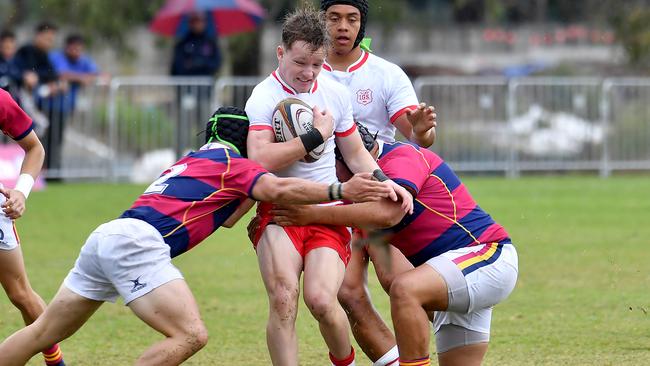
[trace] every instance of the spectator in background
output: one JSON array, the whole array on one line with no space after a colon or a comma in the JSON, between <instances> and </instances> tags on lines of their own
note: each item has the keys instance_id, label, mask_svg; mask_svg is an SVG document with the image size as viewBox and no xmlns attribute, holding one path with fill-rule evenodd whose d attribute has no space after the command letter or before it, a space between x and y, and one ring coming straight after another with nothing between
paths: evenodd
<instances>
[{"instance_id":1,"label":"spectator in background","mask_svg":"<svg viewBox=\"0 0 650 366\"><path fill-rule=\"evenodd\" d=\"M211 21L204 12L197 12L189 15L187 20L188 24L188 32L180 37L174 48L173 58L170 72L172 76L193 76L214 77L221 65L221 54ZM186 128L180 128L176 138L176 152L179 156L184 149L196 145L190 141L194 134L192 125L199 129L202 125L202 116L207 115L212 109L212 85L196 85L186 84L177 88L178 121Z\"/></svg>"},{"instance_id":2,"label":"spectator in background","mask_svg":"<svg viewBox=\"0 0 650 366\"><path fill-rule=\"evenodd\" d=\"M20 70L16 64L14 58L17 48L15 34L9 30L0 31L0 87L10 93L14 99L17 99L17 87L21 78L21 74Z\"/></svg>"},{"instance_id":3,"label":"spectator in background","mask_svg":"<svg viewBox=\"0 0 650 366\"><path fill-rule=\"evenodd\" d=\"M46 117L47 130L43 138L46 151L46 164L48 172L52 170L57 171L61 165L62 132L63 116L63 99L62 94L66 88L66 84L59 82L59 78L54 66L50 61L48 54L55 44L58 27L48 22L42 22L36 27L33 42L21 47L16 54L16 62L22 74L22 82L21 103L29 115L41 126L37 126L37 132L46 127L39 123L40 118L35 118L39 112L31 106L35 105Z\"/></svg>"},{"instance_id":4,"label":"spectator in background","mask_svg":"<svg viewBox=\"0 0 650 366\"><path fill-rule=\"evenodd\" d=\"M208 30L207 25L206 14L198 12L190 15L189 20L189 32L175 44L172 66L171 69L171 75L176 76L214 76L218 71L221 65L221 56L216 37Z\"/></svg>"},{"instance_id":5,"label":"spectator in background","mask_svg":"<svg viewBox=\"0 0 650 366\"><path fill-rule=\"evenodd\" d=\"M58 75L49 59L48 52L53 48L56 38L58 28L54 25L47 22L42 22L35 29L36 33L32 43L22 46L16 54L15 59L18 66L22 74L22 83L28 90L34 90L38 86L42 86L46 87L39 91L42 95L51 95L58 94L61 88L58 82Z\"/></svg>"},{"instance_id":6,"label":"spectator in background","mask_svg":"<svg viewBox=\"0 0 650 366\"><path fill-rule=\"evenodd\" d=\"M76 97L78 92L81 87L89 85L95 82L99 75L99 70L94 61L88 55L84 54L85 44L84 38L78 34L71 34L67 36L63 50L57 50L50 53L49 58L59 76L60 80L64 81L68 83L69 89L64 99L64 109L68 112L72 112L76 104Z\"/></svg>"}]
</instances>

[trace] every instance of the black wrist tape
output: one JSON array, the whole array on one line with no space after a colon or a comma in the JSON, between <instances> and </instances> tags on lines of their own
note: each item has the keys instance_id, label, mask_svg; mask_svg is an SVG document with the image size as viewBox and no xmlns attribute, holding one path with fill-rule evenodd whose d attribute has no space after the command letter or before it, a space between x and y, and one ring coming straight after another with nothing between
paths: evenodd
<instances>
[{"instance_id":1,"label":"black wrist tape","mask_svg":"<svg viewBox=\"0 0 650 366\"><path fill-rule=\"evenodd\" d=\"M342 183L338 183L337 186L337 200L343 199L342 190Z\"/></svg>"},{"instance_id":2,"label":"black wrist tape","mask_svg":"<svg viewBox=\"0 0 650 366\"><path fill-rule=\"evenodd\" d=\"M300 138L307 153L311 152L313 150L324 142L323 136L321 134L316 128L314 128L308 132L304 134L299 135Z\"/></svg>"},{"instance_id":3,"label":"black wrist tape","mask_svg":"<svg viewBox=\"0 0 650 366\"><path fill-rule=\"evenodd\" d=\"M382 182L390 179L384 174L384 173L381 169L377 169L373 171L372 175L375 180Z\"/></svg>"},{"instance_id":4,"label":"black wrist tape","mask_svg":"<svg viewBox=\"0 0 650 366\"><path fill-rule=\"evenodd\" d=\"M328 188L328 194L330 202L335 200L334 195L334 188L335 182L334 184L330 184Z\"/></svg>"}]
</instances>

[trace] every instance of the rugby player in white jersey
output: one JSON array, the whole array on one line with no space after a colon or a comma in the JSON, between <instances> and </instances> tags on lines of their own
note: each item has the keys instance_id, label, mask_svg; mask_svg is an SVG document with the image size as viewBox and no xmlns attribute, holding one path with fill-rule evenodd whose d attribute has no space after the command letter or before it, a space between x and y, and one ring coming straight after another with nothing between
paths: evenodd
<instances>
[{"instance_id":1,"label":"rugby player in white jersey","mask_svg":"<svg viewBox=\"0 0 650 366\"><path fill-rule=\"evenodd\" d=\"M264 167L282 177L292 176L330 184L336 182L334 148L336 143L352 172L375 172L377 176L385 178L372 157L365 149L353 120L351 98L346 88L333 80L318 77L325 59L329 40L323 14L310 9L298 9L287 17L282 28L282 42L277 48L278 68L255 88L245 107L250 121L248 144L249 158L257 161ZM267 343L273 365L298 365L298 356L295 323L299 290L300 276L304 272L303 299L316 320L329 351L330 359L335 366L354 364L354 353L349 336L349 325L345 313L337 301L337 294L343 278L350 251L350 232L343 226L312 225L303 227L280 227L271 222L269 205L259 205L258 213L259 226L254 231L252 239L257 251L259 266L269 299L269 319L267 325ZM272 116L277 103L289 97L298 98L313 107L315 128L310 132L285 142L276 142L272 126ZM401 199L404 210L410 212L412 207L412 196L404 189L388 179L387 183L395 190L394 200ZM300 160L308 153L323 143L326 149L320 159L309 163ZM333 191L329 198L335 202L341 198Z\"/></svg>"},{"instance_id":2,"label":"rugby player in white jersey","mask_svg":"<svg viewBox=\"0 0 650 366\"><path fill-rule=\"evenodd\" d=\"M331 78L346 86L351 95L355 121L361 123L381 141L394 142L396 129L405 137L423 147L430 147L435 139L436 114L433 107L418 102L416 94L410 80L400 67L369 52L362 48L368 11L368 0L321 0L321 10L325 12L328 31L332 41L323 69L323 76ZM355 338L364 352L377 366L398 364L398 353L394 335L372 305L367 287L367 270L368 264L371 259L380 282L387 293L394 276L412 268L406 258L393 246L389 246L390 262L375 260L377 247L354 247L338 297L349 318Z\"/></svg>"}]
</instances>

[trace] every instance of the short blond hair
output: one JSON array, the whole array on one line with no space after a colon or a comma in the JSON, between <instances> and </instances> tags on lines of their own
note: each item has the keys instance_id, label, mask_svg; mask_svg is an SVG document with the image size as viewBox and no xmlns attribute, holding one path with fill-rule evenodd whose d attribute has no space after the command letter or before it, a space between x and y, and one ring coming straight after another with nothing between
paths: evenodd
<instances>
[{"instance_id":1,"label":"short blond hair","mask_svg":"<svg viewBox=\"0 0 650 366\"><path fill-rule=\"evenodd\" d=\"M290 48L296 41L302 41L308 44L313 52L323 47L326 49L329 47L330 38L327 29L324 13L315 9L310 6L302 6L287 15L282 26L282 43L286 48Z\"/></svg>"}]
</instances>

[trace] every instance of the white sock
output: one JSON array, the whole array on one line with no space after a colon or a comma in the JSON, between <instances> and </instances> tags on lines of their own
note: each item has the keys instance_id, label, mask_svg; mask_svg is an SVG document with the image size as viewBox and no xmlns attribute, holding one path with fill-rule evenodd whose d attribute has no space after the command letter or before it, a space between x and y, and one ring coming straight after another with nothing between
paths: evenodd
<instances>
[{"instance_id":1,"label":"white sock","mask_svg":"<svg viewBox=\"0 0 650 366\"><path fill-rule=\"evenodd\" d=\"M399 355L397 346L395 346L392 348L385 354L376 361L373 365L374 366L395 366L399 365Z\"/></svg>"}]
</instances>

